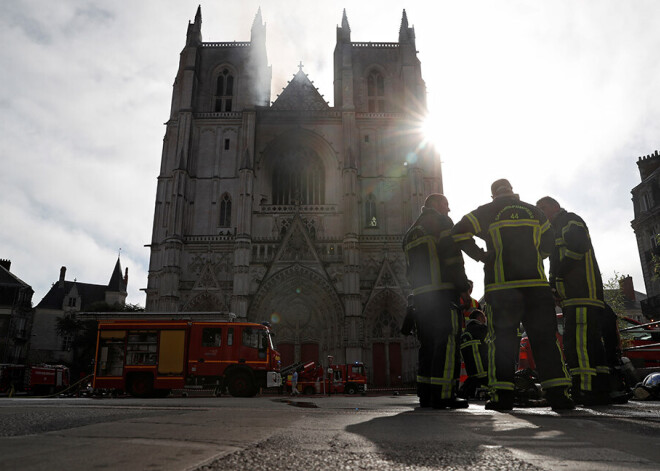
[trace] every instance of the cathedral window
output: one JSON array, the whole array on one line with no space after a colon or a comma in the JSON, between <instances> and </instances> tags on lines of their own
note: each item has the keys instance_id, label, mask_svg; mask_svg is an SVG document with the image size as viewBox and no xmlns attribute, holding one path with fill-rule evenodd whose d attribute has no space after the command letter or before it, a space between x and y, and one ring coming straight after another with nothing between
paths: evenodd
<instances>
[{"instance_id":1,"label":"cathedral window","mask_svg":"<svg viewBox=\"0 0 660 471\"><path fill-rule=\"evenodd\" d=\"M365 222L367 227L378 227L376 208L377 210L376 201L374 195L370 193L367 197L365 204Z\"/></svg>"},{"instance_id":2,"label":"cathedral window","mask_svg":"<svg viewBox=\"0 0 660 471\"><path fill-rule=\"evenodd\" d=\"M376 71L372 71L367 78L367 87L368 109L369 112L385 112L385 98L384 79L382 74Z\"/></svg>"},{"instance_id":3,"label":"cathedral window","mask_svg":"<svg viewBox=\"0 0 660 471\"><path fill-rule=\"evenodd\" d=\"M61 348L62 351L69 351L72 349L73 341L73 336L67 334L62 337Z\"/></svg>"},{"instance_id":4,"label":"cathedral window","mask_svg":"<svg viewBox=\"0 0 660 471\"><path fill-rule=\"evenodd\" d=\"M234 83L234 77L226 67L217 78L216 84L215 105L214 112L227 112L232 111L232 107Z\"/></svg>"},{"instance_id":5,"label":"cathedral window","mask_svg":"<svg viewBox=\"0 0 660 471\"><path fill-rule=\"evenodd\" d=\"M220 205L220 210L219 227L227 227L231 226L231 197L226 192L222 197Z\"/></svg>"},{"instance_id":6,"label":"cathedral window","mask_svg":"<svg viewBox=\"0 0 660 471\"><path fill-rule=\"evenodd\" d=\"M297 148L288 151L276 157L276 166L273 172L272 181L272 203L285 205L296 204L306 205L317 204L325 204L325 180L323 166L317 155L313 150L306 148Z\"/></svg>"}]
</instances>

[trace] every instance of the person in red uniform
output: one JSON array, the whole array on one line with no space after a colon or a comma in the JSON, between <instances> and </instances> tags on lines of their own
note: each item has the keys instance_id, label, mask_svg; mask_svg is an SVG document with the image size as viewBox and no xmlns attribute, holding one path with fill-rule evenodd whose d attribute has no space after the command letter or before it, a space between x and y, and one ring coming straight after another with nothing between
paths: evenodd
<instances>
[{"instance_id":1,"label":"person in red uniform","mask_svg":"<svg viewBox=\"0 0 660 471\"><path fill-rule=\"evenodd\" d=\"M403 239L403 248L406 258L407 276L412 288L415 326L420 343L418 362L417 389L421 407L446 408L468 408L468 401L456 397L460 367L460 355L459 350L462 320L458 307L459 295L468 289L462 256L451 236L452 220L448 217L449 207L447 199L443 194L431 194L426 198L421 214L408 230Z\"/></svg>"},{"instance_id":2,"label":"person in red uniform","mask_svg":"<svg viewBox=\"0 0 660 471\"><path fill-rule=\"evenodd\" d=\"M605 308L602 280L587 227L584 221L578 215L565 211L554 198L547 196L538 200L537 207L542 210L550 222L554 233L555 246L550 259L550 284L556 296L560 299L564 318L563 344L566 361L571 373L573 382L572 397L579 403L587 406L608 404L612 402L610 398L610 375L601 334L601 324Z\"/></svg>"},{"instance_id":3,"label":"person in red uniform","mask_svg":"<svg viewBox=\"0 0 660 471\"><path fill-rule=\"evenodd\" d=\"M570 377L564 363L561 350L556 341L557 324L554 299L543 268L543 258L549 256L554 246L553 234L545 215L535 206L520 200L506 178L494 182L491 187L492 201L465 215L452 229L454 239L462 250L473 259L484 262L484 279L489 348L488 383L491 398L486 404L487 409L502 411L511 410L514 404L514 382L515 366L519 350L517 330L521 321L529 336L541 383L549 403L554 410L575 408L569 394ZM474 241L475 236L485 240L487 249L485 253Z\"/></svg>"},{"instance_id":4,"label":"person in red uniform","mask_svg":"<svg viewBox=\"0 0 660 471\"><path fill-rule=\"evenodd\" d=\"M471 314L475 310L481 310L481 306L477 300L471 297L471 294L473 290L473 284L472 280L468 280L469 288L466 296L462 295L459 301L459 305L461 308L464 319L463 320L463 326L466 326Z\"/></svg>"}]
</instances>

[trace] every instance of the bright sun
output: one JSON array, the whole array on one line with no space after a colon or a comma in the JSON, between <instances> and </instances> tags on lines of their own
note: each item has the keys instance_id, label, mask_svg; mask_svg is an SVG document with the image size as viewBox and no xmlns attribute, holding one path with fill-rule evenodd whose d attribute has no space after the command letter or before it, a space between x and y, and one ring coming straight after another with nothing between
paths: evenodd
<instances>
[{"instance_id":1,"label":"bright sun","mask_svg":"<svg viewBox=\"0 0 660 471\"><path fill-rule=\"evenodd\" d=\"M425 118L422 125L422 132L426 143L437 147L438 141L440 134L440 124L438 119L434 117L434 115L429 113Z\"/></svg>"}]
</instances>

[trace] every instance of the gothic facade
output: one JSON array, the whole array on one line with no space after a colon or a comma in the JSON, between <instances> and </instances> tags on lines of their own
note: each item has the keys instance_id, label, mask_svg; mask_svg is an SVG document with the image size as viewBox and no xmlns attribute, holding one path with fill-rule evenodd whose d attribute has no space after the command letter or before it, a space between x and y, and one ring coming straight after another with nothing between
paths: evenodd
<instances>
[{"instance_id":1,"label":"gothic facade","mask_svg":"<svg viewBox=\"0 0 660 471\"><path fill-rule=\"evenodd\" d=\"M301 66L283 91L271 102L271 69L267 62L265 25L259 10L253 23L250 42L203 42L201 32L201 9L190 24L173 88L171 113L166 126L154 216L146 310L153 312L231 311L240 318L272 324L284 365L297 361L324 361L331 354L337 363L364 361L372 384L385 387L415 380L416 342L399 334L408 292L401 239L419 212L427 193L442 191L441 166L433 147L425 144L420 128L426 109L426 91L413 33L404 10L397 43L352 42L348 19L344 11L334 53L334 105L327 104Z\"/></svg>"},{"instance_id":2,"label":"gothic facade","mask_svg":"<svg viewBox=\"0 0 660 471\"><path fill-rule=\"evenodd\" d=\"M631 190L634 213L634 218L631 224L636 236L641 265L647 294L647 298L641 301L642 312L649 319L657 318L660 313L660 280L657 275L660 268L660 156L656 149L655 153L639 158L637 162L641 181L636 187Z\"/></svg>"}]
</instances>

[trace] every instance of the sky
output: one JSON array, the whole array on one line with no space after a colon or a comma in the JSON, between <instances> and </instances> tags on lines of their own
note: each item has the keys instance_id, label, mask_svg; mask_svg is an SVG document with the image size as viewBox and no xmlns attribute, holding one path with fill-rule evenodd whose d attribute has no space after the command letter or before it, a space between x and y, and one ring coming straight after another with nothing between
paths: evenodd
<instances>
[{"instance_id":1,"label":"sky","mask_svg":"<svg viewBox=\"0 0 660 471\"><path fill-rule=\"evenodd\" d=\"M337 29L345 7L353 41L396 42L404 8L416 34L416 44L427 89L430 133L442 159L444 186L454 221L490 199L490 183L507 177L522 200L533 203L542 196L552 195L568 210L578 213L587 221L604 281L617 274L632 275L636 291L645 292L635 235L629 223L634 217L630 190L640 183L637 159L660 149L660 1L486 0L389 1L212 0L201 3L203 41L249 41L251 25L259 7L267 27L268 60L273 70L271 101L275 99L303 62L305 72L332 106L333 55ZM33 287L35 306L58 278L61 265L67 267L67 280L107 285L118 256L129 271L128 302L144 305L151 234L157 179L173 83L189 20L193 21L199 1L177 0L106 1L24 0L4 3L0 15L0 201L0 258L12 260L11 272ZM474 297L483 295L482 265L467 259L466 270L475 283Z\"/></svg>"}]
</instances>

